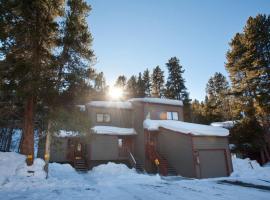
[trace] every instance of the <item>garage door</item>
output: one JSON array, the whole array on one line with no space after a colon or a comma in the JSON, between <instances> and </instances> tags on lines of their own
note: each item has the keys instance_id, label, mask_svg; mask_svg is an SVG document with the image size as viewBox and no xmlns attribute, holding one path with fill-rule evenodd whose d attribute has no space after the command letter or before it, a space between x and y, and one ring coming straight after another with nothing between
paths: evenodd
<instances>
[{"instance_id":1,"label":"garage door","mask_svg":"<svg viewBox=\"0 0 270 200\"><path fill-rule=\"evenodd\" d=\"M200 168L200 172L201 176L199 177L203 178L222 177L227 176L227 170L226 163L225 150L199 150Z\"/></svg>"}]
</instances>

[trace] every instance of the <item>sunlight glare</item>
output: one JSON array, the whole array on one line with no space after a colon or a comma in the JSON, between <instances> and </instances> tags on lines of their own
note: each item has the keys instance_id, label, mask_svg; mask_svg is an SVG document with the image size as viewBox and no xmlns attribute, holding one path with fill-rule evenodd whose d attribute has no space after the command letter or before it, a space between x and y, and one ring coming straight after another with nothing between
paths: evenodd
<instances>
[{"instance_id":1,"label":"sunlight glare","mask_svg":"<svg viewBox=\"0 0 270 200\"><path fill-rule=\"evenodd\" d=\"M109 92L109 96L114 99L120 99L123 95L123 90L121 88L117 87L110 87Z\"/></svg>"}]
</instances>

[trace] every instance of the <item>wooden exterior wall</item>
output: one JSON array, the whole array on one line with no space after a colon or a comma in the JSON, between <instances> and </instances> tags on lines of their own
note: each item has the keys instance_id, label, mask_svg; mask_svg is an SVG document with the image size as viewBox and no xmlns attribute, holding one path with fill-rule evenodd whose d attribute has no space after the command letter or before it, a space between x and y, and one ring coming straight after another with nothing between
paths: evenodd
<instances>
[{"instance_id":1,"label":"wooden exterior wall","mask_svg":"<svg viewBox=\"0 0 270 200\"><path fill-rule=\"evenodd\" d=\"M168 161L171 166L181 175L186 177L205 178L227 176L229 176L232 171L232 164L228 141L228 137L206 136L196 136L189 134L183 134L179 132L172 131L167 129L161 128L158 134L158 141L157 148L161 155L163 155Z\"/></svg>"},{"instance_id":2,"label":"wooden exterior wall","mask_svg":"<svg viewBox=\"0 0 270 200\"><path fill-rule=\"evenodd\" d=\"M158 138L157 149L160 154L165 157L170 165L176 170L179 175L186 177L196 177L195 167L194 162L192 149L192 145L191 136L189 135L180 134L166 129L161 129L158 134Z\"/></svg>"},{"instance_id":3,"label":"wooden exterior wall","mask_svg":"<svg viewBox=\"0 0 270 200\"><path fill-rule=\"evenodd\" d=\"M118 138L117 136L103 135L93 135L91 139L91 160L116 160L119 158L118 145Z\"/></svg>"},{"instance_id":4,"label":"wooden exterior wall","mask_svg":"<svg viewBox=\"0 0 270 200\"><path fill-rule=\"evenodd\" d=\"M89 119L90 122L92 126L99 126L103 125L108 126L114 126L119 127L128 128L132 127L132 116L133 110L129 109L124 109L110 108L106 108L89 106L87 108ZM96 115L97 113L102 114L110 114L110 117L111 121L109 122L97 122L96 119Z\"/></svg>"},{"instance_id":5,"label":"wooden exterior wall","mask_svg":"<svg viewBox=\"0 0 270 200\"><path fill-rule=\"evenodd\" d=\"M159 120L159 113L162 112L176 112L178 113L179 121L184 121L183 116L183 107L181 106L167 105L163 104L145 103L144 104L144 116L146 117L149 112L150 114L150 119L155 120Z\"/></svg>"}]
</instances>

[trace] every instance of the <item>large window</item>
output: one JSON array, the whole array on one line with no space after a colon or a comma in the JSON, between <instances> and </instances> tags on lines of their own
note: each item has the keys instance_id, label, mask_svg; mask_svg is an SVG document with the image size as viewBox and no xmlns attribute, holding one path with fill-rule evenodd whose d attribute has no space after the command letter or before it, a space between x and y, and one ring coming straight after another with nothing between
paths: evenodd
<instances>
[{"instance_id":1,"label":"large window","mask_svg":"<svg viewBox=\"0 0 270 200\"><path fill-rule=\"evenodd\" d=\"M179 118L178 117L178 112L160 112L159 117L161 120L176 120L176 122Z\"/></svg>"},{"instance_id":2,"label":"large window","mask_svg":"<svg viewBox=\"0 0 270 200\"><path fill-rule=\"evenodd\" d=\"M96 121L99 122L110 122L111 121L111 117L110 114L98 113L96 115Z\"/></svg>"}]
</instances>

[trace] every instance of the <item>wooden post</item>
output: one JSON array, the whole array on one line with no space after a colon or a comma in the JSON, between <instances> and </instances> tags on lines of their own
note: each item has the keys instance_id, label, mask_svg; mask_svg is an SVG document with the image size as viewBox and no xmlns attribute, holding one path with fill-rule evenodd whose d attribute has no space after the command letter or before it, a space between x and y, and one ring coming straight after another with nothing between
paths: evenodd
<instances>
[{"instance_id":1,"label":"wooden post","mask_svg":"<svg viewBox=\"0 0 270 200\"><path fill-rule=\"evenodd\" d=\"M48 177L49 167L50 153L51 137L51 120L48 120L48 127L46 137L45 149L44 156L45 164L44 169L46 173L46 180Z\"/></svg>"}]
</instances>

